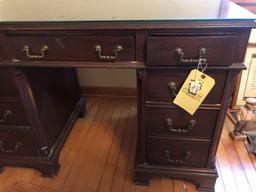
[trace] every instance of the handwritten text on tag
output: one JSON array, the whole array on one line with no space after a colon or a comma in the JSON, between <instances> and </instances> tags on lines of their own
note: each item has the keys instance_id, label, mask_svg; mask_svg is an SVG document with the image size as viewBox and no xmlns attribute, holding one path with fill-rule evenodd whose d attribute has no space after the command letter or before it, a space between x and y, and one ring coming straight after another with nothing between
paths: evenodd
<instances>
[{"instance_id":1,"label":"handwritten text on tag","mask_svg":"<svg viewBox=\"0 0 256 192\"><path fill-rule=\"evenodd\" d=\"M182 108L192 115L193 115L203 101L215 84L215 80L209 76L201 72L196 69L195 69L190 72L190 73L173 102L174 103Z\"/></svg>"}]
</instances>

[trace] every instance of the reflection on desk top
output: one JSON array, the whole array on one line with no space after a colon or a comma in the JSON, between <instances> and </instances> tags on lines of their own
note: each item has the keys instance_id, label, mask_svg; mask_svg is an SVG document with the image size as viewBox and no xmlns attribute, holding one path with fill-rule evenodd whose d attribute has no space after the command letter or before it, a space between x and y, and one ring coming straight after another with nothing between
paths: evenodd
<instances>
[{"instance_id":1,"label":"reflection on desk top","mask_svg":"<svg viewBox=\"0 0 256 192\"><path fill-rule=\"evenodd\" d=\"M155 0L36 0L0 0L0 22L25 21L156 21L197 20L201 21L216 20L240 20L247 19L252 20L256 19L256 16L233 3L225 0Z\"/></svg>"}]
</instances>

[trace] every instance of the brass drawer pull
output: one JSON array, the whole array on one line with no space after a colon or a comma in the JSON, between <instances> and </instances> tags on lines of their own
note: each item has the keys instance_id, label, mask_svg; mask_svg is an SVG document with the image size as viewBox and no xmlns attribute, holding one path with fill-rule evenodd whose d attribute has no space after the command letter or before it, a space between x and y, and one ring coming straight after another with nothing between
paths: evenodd
<instances>
[{"instance_id":1,"label":"brass drawer pull","mask_svg":"<svg viewBox=\"0 0 256 192\"><path fill-rule=\"evenodd\" d=\"M22 143L21 142L17 142L13 149L8 149L4 147L4 142L2 141L0 141L0 150L5 153L17 153L22 146Z\"/></svg>"},{"instance_id":2,"label":"brass drawer pull","mask_svg":"<svg viewBox=\"0 0 256 192\"><path fill-rule=\"evenodd\" d=\"M0 123L6 122L8 119L11 114L12 116L12 111L8 110L6 110L3 115L4 116L0 119Z\"/></svg>"},{"instance_id":3,"label":"brass drawer pull","mask_svg":"<svg viewBox=\"0 0 256 192\"><path fill-rule=\"evenodd\" d=\"M181 129L173 128L173 120L170 118L166 118L166 122L169 130L170 132L179 133L186 133L190 132L195 125L196 123L195 119L194 121L193 119L188 122L187 129Z\"/></svg>"},{"instance_id":4,"label":"brass drawer pull","mask_svg":"<svg viewBox=\"0 0 256 192\"><path fill-rule=\"evenodd\" d=\"M169 149L165 149L163 154L168 161L168 162L175 163L183 163L191 157L192 153L189 151L185 151L183 156L179 157L173 156L172 157L171 152Z\"/></svg>"},{"instance_id":5,"label":"brass drawer pull","mask_svg":"<svg viewBox=\"0 0 256 192\"><path fill-rule=\"evenodd\" d=\"M176 97L177 96L176 89L177 91L176 84L176 83L172 81L168 83L168 86L171 97Z\"/></svg>"},{"instance_id":6,"label":"brass drawer pull","mask_svg":"<svg viewBox=\"0 0 256 192\"><path fill-rule=\"evenodd\" d=\"M177 48L176 51L177 56L179 57L179 61L183 63L198 63L200 60L202 63L206 63L208 61L204 58L203 58L206 53L206 48L201 48L199 51L199 58L197 59L191 59L193 58L185 59L184 57L184 53L182 48Z\"/></svg>"},{"instance_id":7,"label":"brass drawer pull","mask_svg":"<svg viewBox=\"0 0 256 192\"><path fill-rule=\"evenodd\" d=\"M115 54L111 56L103 55L102 54L102 47L100 45L96 45L95 48L95 50L99 59L108 61L111 60L117 60L118 58L118 53L123 50L123 47L120 45L116 45L113 51L114 53Z\"/></svg>"},{"instance_id":8,"label":"brass drawer pull","mask_svg":"<svg viewBox=\"0 0 256 192\"><path fill-rule=\"evenodd\" d=\"M33 54L31 53L31 49L28 45L24 45L23 50L26 54L26 56L30 59L40 59L44 58L48 50L48 46L47 45L43 45L41 49L38 51L41 53L37 54Z\"/></svg>"}]
</instances>

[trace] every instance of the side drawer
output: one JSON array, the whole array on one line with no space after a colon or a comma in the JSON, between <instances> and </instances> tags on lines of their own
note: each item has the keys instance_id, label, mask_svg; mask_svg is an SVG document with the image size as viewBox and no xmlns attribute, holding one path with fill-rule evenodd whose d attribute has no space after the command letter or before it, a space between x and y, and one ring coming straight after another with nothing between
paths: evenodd
<instances>
[{"instance_id":1,"label":"side drawer","mask_svg":"<svg viewBox=\"0 0 256 192\"><path fill-rule=\"evenodd\" d=\"M210 141L204 141L184 140L166 139L148 138L147 141L147 162L150 164L162 164L180 166L182 166L205 167L206 165L208 154L210 147Z\"/></svg>"},{"instance_id":2,"label":"side drawer","mask_svg":"<svg viewBox=\"0 0 256 192\"><path fill-rule=\"evenodd\" d=\"M175 93L179 93L178 92L182 86L185 81L191 70L185 69L175 69L173 70L149 70L147 74L147 87L146 100L153 101L157 101L168 102L172 103L175 97ZM211 70L207 70L206 73L208 75L215 79L215 85L207 96L203 102L203 103L208 104L220 104L221 102L222 97L225 85L227 71L220 71L222 70L215 71ZM170 87L171 83L173 83L175 87Z\"/></svg>"},{"instance_id":3,"label":"side drawer","mask_svg":"<svg viewBox=\"0 0 256 192\"><path fill-rule=\"evenodd\" d=\"M179 57L176 51L179 48L183 50L184 55L184 59L197 59L199 56L199 51L202 47L206 49L206 53L204 57L207 61L208 65L218 66L221 65L227 66L232 64L235 55L239 40L238 35L188 35L180 36L149 36L147 42L147 51L148 65L177 65L192 64L188 63L180 62Z\"/></svg>"},{"instance_id":4,"label":"side drawer","mask_svg":"<svg viewBox=\"0 0 256 192\"><path fill-rule=\"evenodd\" d=\"M1 45L0 47L0 60L3 60L4 59L4 55L2 50L1 49Z\"/></svg>"},{"instance_id":5,"label":"side drawer","mask_svg":"<svg viewBox=\"0 0 256 192\"><path fill-rule=\"evenodd\" d=\"M21 131L13 129L11 130L1 130L0 133L0 156L32 156L36 157L40 156L39 149L31 131Z\"/></svg>"},{"instance_id":6,"label":"side drawer","mask_svg":"<svg viewBox=\"0 0 256 192\"><path fill-rule=\"evenodd\" d=\"M14 83L14 82L13 78L10 72L7 68L1 67L0 70L0 98L3 97L18 97L18 92Z\"/></svg>"},{"instance_id":7,"label":"side drawer","mask_svg":"<svg viewBox=\"0 0 256 192\"><path fill-rule=\"evenodd\" d=\"M218 110L213 110L201 109L197 110L193 116L192 116L182 109L178 108L173 109L169 108L159 107L146 107L146 126L148 135L172 136L187 137L202 138L211 139L214 131L219 112Z\"/></svg>"},{"instance_id":8,"label":"side drawer","mask_svg":"<svg viewBox=\"0 0 256 192\"><path fill-rule=\"evenodd\" d=\"M112 60L121 61L131 61L135 60L135 40L134 36L86 36L78 35L80 36L64 35L35 36L31 35L25 36L24 34L20 36L8 36L11 45L16 59L21 60L31 60L54 61L108 61ZM101 58L97 55L99 54L102 56L112 56L117 57L116 59L106 58ZM99 45L101 49L101 53L96 51L96 46ZM123 48L121 50L117 51L117 46L121 46ZM38 55L43 57L37 58L33 58L33 55ZM27 52L24 48L24 46L27 46Z\"/></svg>"},{"instance_id":9,"label":"side drawer","mask_svg":"<svg viewBox=\"0 0 256 192\"><path fill-rule=\"evenodd\" d=\"M18 102L14 102L0 101L0 126L3 125L29 125L28 121L27 120L25 112L21 103L17 101Z\"/></svg>"}]
</instances>

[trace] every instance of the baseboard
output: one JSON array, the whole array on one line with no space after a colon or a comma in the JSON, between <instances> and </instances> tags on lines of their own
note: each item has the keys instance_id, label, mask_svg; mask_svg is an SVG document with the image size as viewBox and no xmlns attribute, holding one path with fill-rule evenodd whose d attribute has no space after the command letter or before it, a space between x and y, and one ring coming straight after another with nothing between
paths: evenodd
<instances>
[{"instance_id":1,"label":"baseboard","mask_svg":"<svg viewBox=\"0 0 256 192\"><path fill-rule=\"evenodd\" d=\"M86 96L90 96L107 97L114 97L131 98L136 98L137 92L136 88L132 88L116 87L90 87L84 86L80 88L82 95Z\"/></svg>"}]
</instances>

